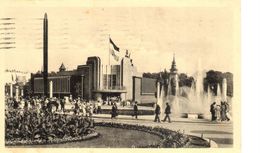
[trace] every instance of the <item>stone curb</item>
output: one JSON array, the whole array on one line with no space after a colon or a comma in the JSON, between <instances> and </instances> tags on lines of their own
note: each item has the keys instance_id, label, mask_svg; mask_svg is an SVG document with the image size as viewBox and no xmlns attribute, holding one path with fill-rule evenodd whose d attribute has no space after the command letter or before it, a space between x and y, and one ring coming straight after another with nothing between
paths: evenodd
<instances>
[{"instance_id":1,"label":"stone curb","mask_svg":"<svg viewBox=\"0 0 260 153\"><path fill-rule=\"evenodd\" d=\"M218 148L218 144L214 141L213 140L206 138L202 138L204 139L210 143L210 148Z\"/></svg>"}]
</instances>

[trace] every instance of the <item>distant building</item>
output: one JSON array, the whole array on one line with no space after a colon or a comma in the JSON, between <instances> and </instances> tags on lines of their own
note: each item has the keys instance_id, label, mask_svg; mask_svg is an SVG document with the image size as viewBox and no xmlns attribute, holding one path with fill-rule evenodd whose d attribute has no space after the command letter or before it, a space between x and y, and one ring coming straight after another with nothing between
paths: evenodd
<instances>
[{"instance_id":1,"label":"distant building","mask_svg":"<svg viewBox=\"0 0 260 153\"><path fill-rule=\"evenodd\" d=\"M12 97L14 97L14 95L19 96L24 95L25 87L28 82L30 78L30 74L29 72L25 72L16 70L10 70L6 69L4 73L5 89L5 95Z\"/></svg>"},{"instance_id":2,"label":"distant building","mask_svg":"<svg viewBox=\"0 0 260 153\"><path fill-rule=\"evenodd\" d=\"M118 65L102 65L100 57L89 57L85 65L79 65L76 70L68 71L63 63L61 65L58 72L48 74L48 82L53 81L53 95L56 97L72 96L73 98L81 97L88 100L104 100L106 101L114 97L120 98L122 100L130 100L137 101L143 103L147 103L156 102L155 94L156 90L156 79L143 78L141 73L138 73L136 68L129 57L124 57ZM42 73L31 74L31 85L33 90L33 94L41 96L43 95L43 78Z\"/></svg>"}]
</instances>

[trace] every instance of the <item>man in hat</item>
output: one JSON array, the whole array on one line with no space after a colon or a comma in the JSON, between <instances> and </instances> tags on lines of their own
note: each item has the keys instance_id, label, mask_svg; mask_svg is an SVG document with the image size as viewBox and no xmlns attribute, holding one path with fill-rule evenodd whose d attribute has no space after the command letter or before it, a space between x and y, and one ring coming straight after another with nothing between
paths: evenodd
<instances>
[{"instance_id":1,"label":"man in hat","mask_svg":"<svg viewBox=\"0 0 260 153\"><path fill-rule=\"evenodd\" d=\"M211 119L212 121L216 121L217 117L216 116L216 102L214 102L210 105Z\"/></svg>"},{"instance_id":2,"label":"man in hat","mask_svg":"<svg viewBox=\"0 0 260 153\"><path fill-rule=\"evenodd\" d=\"M133 116L134 117L135 115L136 120L138 115L138 109L137 102L136 100L134 105L133 109L134 107L133 113L134 111Z\"/></svg>"},{"instance_id":3,"label":"man in hat","mask_svg":"<svg viewBox=\"0 0 260 153\"><path fill-rule=\"evenodd\" d=\"M161 109L159 105L157 103L155 111L155 117L154 122L160 122L160 116L159 118L160 114L160 109Z\"/></svg>"},{"instance_id":4,"label":"man in hat","mask_svg":"<svg viewBox=\"0 0 260 153\"><path fill-rule=\"evenodd\" d=\"M167 121L165 120L168 119L168 122L171 123L170 117L169 114L171 113L171 109L169 104L167 102L166 104L165 113L165 117L163 121L163 122Z\"/></svg>"}]
</instances>

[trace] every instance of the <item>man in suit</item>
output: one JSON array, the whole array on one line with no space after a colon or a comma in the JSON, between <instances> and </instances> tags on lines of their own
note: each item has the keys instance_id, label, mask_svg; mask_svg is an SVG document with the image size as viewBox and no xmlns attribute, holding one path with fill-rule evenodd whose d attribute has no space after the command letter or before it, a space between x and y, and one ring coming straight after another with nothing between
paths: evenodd
<instances>
[{"instance_id":1,"label":"man in suit","mask_svg":"<svg viewBox=\"0 0 260 153\"><path fill-rule=\"evenodd\" d=\"M165 120L168 119L168 122L171 123L170 117L169 114L171 113L171 109L169 104L167 103L166 102L165 114L166 114L164 119L163 122L167 121Z\"/></svg>"},{"instance_id":2,"label":"man in suit","mask_svg":"<svg viewBox=\"0 0 260 153\"><path fill-rule=\"evenodd\" d=\"M160 116L159 118L160 114L160 107L157 103L155 111L155 117L154 122L160 122Z\"/></svg>"},{"instance_id":3,"label":"man in suit","mask_svg":"<svg viewBox=\"0 0 260 153\"><path fill-rule=\"evenodd\" d=\"M213 121L216 121L217 117L216 116L216 102L213 102L210 106L211 118L212 116L211 120Z\"/></svg>"},{"instance_id":4,"label":"man in suit","mask_svg":"<svg viewBox=\"0 0 260 153\"><path fill-rule=\"evenodd\" d=\"M116 118L117 114L117 107L115 103L113 101L112 106L111 115L111 119Z\"/></svg>"},{"instance_id":5,"label":"man in suit","mask_svg":"<svg viewBox=\"0 0 260 153\"><path fill-rule=\"evenodd\" d=\"M138 112L137 100L134 105L134 110L133 116L134 118L134 115L137 120Z\"/></svg>"}]
</instances>

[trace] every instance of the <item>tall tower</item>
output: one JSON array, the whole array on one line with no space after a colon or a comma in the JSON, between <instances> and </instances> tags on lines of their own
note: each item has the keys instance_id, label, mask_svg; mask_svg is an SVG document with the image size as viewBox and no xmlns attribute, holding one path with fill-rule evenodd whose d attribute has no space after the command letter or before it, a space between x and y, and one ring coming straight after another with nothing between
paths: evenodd
<instances>
[{"instance_id":1,"label":"tall tower","mask_svg":"<svg viewBox=\"0 0 260 153\"><path fill-rule=\"evenodd\" d=\"M175 54L173 55L173 59L170 71L171 74L177 74L177 70L178 71L176 67Z\"/></svg>"},{"instance_id":2,"label":"tall tower","mask_svg":"<svg viewBox=\"0 0 260 153\"><path fill-rule=\"evenodd\" d=\"M43 27L43 72L44 88L43 95L47 97L48 95L47 96L48 84L48 23L47 14L46 12L44 16Z\"/></svg>"},{"instance_id":3,"label":"tall tower","mask_svg":"<svg viewBox=\"0 0 260 153\"><path fill-rule=\"evenodd\" d=\"M177 96L178 92L178 86L179 88L178 81L178 71L176 66L175 55L174 53L173 58L173 59L170 71L169 77L169 81L168 92L170 95L174 95Z\"/></svg>"}]
</instances>

